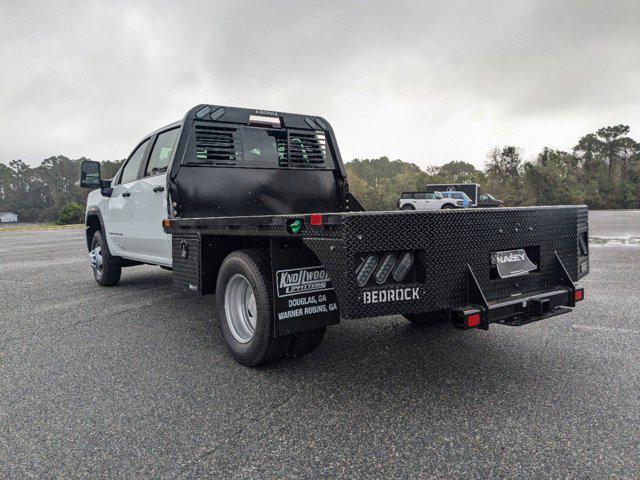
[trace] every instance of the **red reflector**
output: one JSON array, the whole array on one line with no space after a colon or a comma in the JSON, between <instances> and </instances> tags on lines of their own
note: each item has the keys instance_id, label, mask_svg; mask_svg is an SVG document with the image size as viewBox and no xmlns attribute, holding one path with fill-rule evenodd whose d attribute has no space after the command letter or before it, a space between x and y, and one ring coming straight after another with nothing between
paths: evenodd
<instances>
[{"instance_id":1,"label":"red reflector","mask_svg":"<svg viewBox=\"0 0 640 480\"><path fill-rule=\"evenodd\" d=\"M581 290L576 290L574 293L574 299L575 301L579 301L583 300L584 296L584 290L580 289Z\"/></svg>"},{"instance_id":2,"label":"red reflector","mask_svg":"<svg viewBox=\"0 0 640 480\"><path fill-rule=\"evenodd\" d=\"M479 313L478 313L468 316L466 322L468 327L475 327L480 325L481 321L481 317Z\"/></svg>"},{"instance_id":3,"label":"red reflector","mask_svg":"<svg viewBox=\"0 0 640 480\"><path fill-rule=\"evenodd\" d=\"M171 220L167 219L163 219L162 223L164 227L171 227Z\"/></svg>"},{"instance_id":4,"label":"red reflector","mask_svg":"<svg viewBox=\"0 0 640 480\"><path fill-rule=\"evenodd\" d=\"M311 214L310 217L310 224L314 226L321 226L323 223L323 219L321 214Z\"/></svg>"}]
</instances>

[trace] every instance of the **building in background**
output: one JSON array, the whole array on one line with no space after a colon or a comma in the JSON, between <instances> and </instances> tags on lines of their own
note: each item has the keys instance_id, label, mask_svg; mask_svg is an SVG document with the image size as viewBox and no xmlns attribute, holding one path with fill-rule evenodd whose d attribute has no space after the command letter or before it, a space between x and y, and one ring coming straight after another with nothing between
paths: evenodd
<instances>
[{"instance_id":1,"label":"building in background","mask_svg":"<svg viewBox=\"0 0 640 480\"><path fill-rule=\"evenodd\" d=\"M18 221L18 217L17 214L9 212L0 212L0 223L14 223Z\"/></svg>"}]
</instances>

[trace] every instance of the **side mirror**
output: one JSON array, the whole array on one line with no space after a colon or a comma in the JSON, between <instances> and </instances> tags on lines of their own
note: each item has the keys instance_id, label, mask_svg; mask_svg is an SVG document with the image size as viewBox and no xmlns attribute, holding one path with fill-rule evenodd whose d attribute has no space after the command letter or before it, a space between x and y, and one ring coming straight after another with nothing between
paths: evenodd
<instances>
[{"instance_id":1,"label":"side mirror","mask_svg":"<svg viewBox=\"0 0 640 480\"><path fill-rule=\"evenodd\" d=\"M87 160L82 160L80 167L80 186L84 188L90 188L94 189L102 187L100 176L100 163L95 161Z\"/></svg>"},{"instance_id":2,"label":"side mirror","mask_svg":"<svg viewBox=\"0 0 640 480\"><path fill-rule=\"evenodd\" d=\"M113 190L111 187L111 180L102 180L100 177L100 163L95 161L87 160L82 160L80 167L80 187L89 188L93 189L100 188L102 196L110 197Z\"/></svg>"}]
</instances>

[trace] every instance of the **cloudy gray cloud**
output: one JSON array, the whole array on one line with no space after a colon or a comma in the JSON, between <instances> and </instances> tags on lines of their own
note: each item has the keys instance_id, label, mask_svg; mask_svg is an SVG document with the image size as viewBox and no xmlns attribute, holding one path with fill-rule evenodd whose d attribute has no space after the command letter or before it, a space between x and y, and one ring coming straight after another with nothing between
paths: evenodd
<instances>
[{"instance_id":1,"label":"cloudy gray cloud","mask_svg":"<svg viewBox=\"0 0 640 480\"><path fill-rule=\"evenodd\" d=\"M584 134L606 124L625 123L640 137L640 1L385 2L343 1L197 2L16 2L0 0L0 18L5 19L0 35L0 162L19 157L32 164L54 154L104 159L123 158L142 135L182 116L191 105L204 102L324 115L333 123L344 158L386 155L426 165L462 159L482 166L486 152L496 144L517 144L530 156L546 145L568 149Z\"/></svg>"}]
</instances>

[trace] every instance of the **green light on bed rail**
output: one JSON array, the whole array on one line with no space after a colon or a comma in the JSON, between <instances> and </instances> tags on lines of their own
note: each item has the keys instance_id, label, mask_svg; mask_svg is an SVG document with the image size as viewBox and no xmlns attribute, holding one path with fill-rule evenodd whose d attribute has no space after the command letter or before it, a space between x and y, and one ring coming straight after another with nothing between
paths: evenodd
<instances>
[{"instance_id":1,"label":"green light on bed rail","mask_svg":"<svg viewBox=\"0 0 640 480\"><path fill-rule=\"evenodd\" d=\"M290 233L294 234L298 234L302 230L303 224L302 220L300 219L296 219L292 220L287 221L287 228L289 232Z\"/></svg>"}]
</instances>

